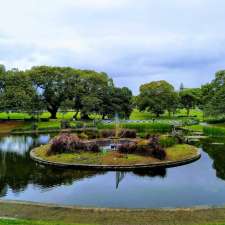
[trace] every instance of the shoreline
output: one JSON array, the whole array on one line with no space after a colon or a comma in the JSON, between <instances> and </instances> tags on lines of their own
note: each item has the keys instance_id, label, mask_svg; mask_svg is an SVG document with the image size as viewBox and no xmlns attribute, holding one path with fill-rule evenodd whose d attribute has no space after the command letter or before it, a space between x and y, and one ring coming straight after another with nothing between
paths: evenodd
<instances>
[{"instance_id":1,"label":"shoreline","mask_svg":"<svg viewBox=\"0 0 225 225\"><path fill-rule=\"evenodd\" d=\"M198 150L196 154L196 155L193 156L182 160L170 161L160 162L156 162L148 164L144 164L124 165L110 165L86 164L66 163L51 161L36 156L35 152L37 148L34 149L30 151L30 156L32 160L36 161L36 162L44 165L57 167L61 168L65 168L86 169L90 169L105 170L109 170L116 171L114 170L125 171L130 171L140 169L148 169L163 168L167 168L180 166L188 164L196 161L200 159L201 158L201 154Z\"/></svg>"},{"instance_id":2,"label":"shoreline","mask_svg":"<svg viewBox=\"0 0 225 225\"><path fill-rule=\"evenodd\" d=\"M135 225L139 224L158 225L168 225L177 224L182 225L218 223L225 221L225 206L199 206L188 208L173 208L141 209L112 208L88 208L76 206L70 206L51 204L38 203L22 201L0 200L0 217L8 217L20 219L25 219L55 221L70 223L77 223L105 225Z\"/></svg>"}]
</instances>

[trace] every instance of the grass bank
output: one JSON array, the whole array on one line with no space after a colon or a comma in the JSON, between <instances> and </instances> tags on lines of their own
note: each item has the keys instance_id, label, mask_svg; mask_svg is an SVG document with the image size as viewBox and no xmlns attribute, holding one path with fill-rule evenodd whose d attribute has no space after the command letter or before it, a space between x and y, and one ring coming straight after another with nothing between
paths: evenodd
<instances>
[{"instance_id":1,"label":"grass bank","mask_svg":"<svg viewBox=\"0 0 225 225\"><path fill-rule=\"evenodd\" d=\"M225 208L198 208L176 209L163 209L165 210L157 209L135 210L119 209L104 209L92 208L88 209L73 207L62 207L54 205L47 205L27 203L9 202L0 202L0 217L15 217L18 219L31 220L43 220L49 222L39 222L40 225L59 225L75 223L76 224L114 225L190 225L225 225ZM32 221L28 221L28 224L38 224ZM8 223L3 222L4 225ZM59 221L57 223L53 221Z\"/></svg>"},{"instance_id":2,"label":"grass bank","mask_svg":"<svg viewBox=\"0 0 225 225\"><path fill-rule=\"evenodd\" d=\"M58 221L59 222L54 221L50 222L49 221L33 220L29 220L13 219L0 219L0 225L72 225L72 223L62 223ZM73 225L93 225L91 224L82 224L78 223L74 224L73 222Z\"/></svg>"}]
</instances>

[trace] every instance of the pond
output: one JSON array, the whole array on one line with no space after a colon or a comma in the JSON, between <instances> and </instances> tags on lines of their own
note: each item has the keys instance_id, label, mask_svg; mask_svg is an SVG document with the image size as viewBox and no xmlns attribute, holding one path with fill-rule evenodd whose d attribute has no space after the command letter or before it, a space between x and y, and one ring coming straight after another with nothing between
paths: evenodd
<instances>
[{"instance_id":1,"label":"pond","mask_svg":"<svg viewBox=\"0 0 225 225\"><path fill-rule=\"evenodd\" d=\"M0 199L11 200L33 201L37 202L96 207L143 208L176 207L186 207L204 205L225 205L225 145L220 145L218 140L207 140L202 143L202 158L194 163L180 167L174 168L128 172L108 172L81 170L58 169L39 165L31 160L29 156L29 151L34 147L48 142L50 135L41 135L37 136L6 136L0 138ZM218 143L212 146L211 142Z\"/></svg>"}]
</instances>

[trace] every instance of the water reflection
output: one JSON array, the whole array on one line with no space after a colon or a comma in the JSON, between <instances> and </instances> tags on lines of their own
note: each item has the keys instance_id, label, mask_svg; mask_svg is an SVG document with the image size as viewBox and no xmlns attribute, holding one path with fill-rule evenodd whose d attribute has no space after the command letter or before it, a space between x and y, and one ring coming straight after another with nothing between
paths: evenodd
<instances>
[{"instance_id":1,"label":"water reflection","mask_svg":"<svg viewBox=\"0 0 225 225\"><path fill-rule=\"evenodd\" d=\"M181 207L197 205L224 205L225 201L225 145L218 145L219 142L225 143L225 140L205 140L199 144L203 147L202 158L194 163L176 168L163 169L139 170L131 172L107 172L84 170L58 169L53 167L47 167L39 165L30 159L29 154L29 150L34 147L48 142L50 135L31 136L10 136L0 138L0 197L5 199L22 200L77 205L107 207L126 207L130 208L161 207Z\"/></svg>"},{"instance_id":2,"label":"water reflection","mask_svg":"<svg viewBox=\"0 0 225 225\"><path fill-rule=\"evenodd\" d=\"M205 152L207 152L207 153L213 161L213 167L216 171L216 176L221 179L225 180L225 139L217 138L213 138L215 139L208 139L204 141L203 141L202 145Z\"/></svg>"},{"instance_id":3,"label":"water reflection","mask_svg":"<svg viewBox=\"0 0 225 225\"><path fill-rule=\"evenodd\" d=\"M19 193L24 191L29 184L32 184L42 189L46 189L63 185L72 185L75 181L94 176L103 174L107 172L88 170L80 170L62 169L58 169L54 167L47 167L36 163L30 159L29 154L29 150L35 147L48 142L50 138L50 135L42 135L38 136L12 136L2 137L0 140L0 196L7 196L7 190L11 189L13 193ZM142 170L140 171L135 171L134 174L142 176L165 176L166 170L162 171L158 170L151 171ZM126 172L115 172L115 184L116 188L119 188L119 184L125 177Z\"/></svg>"}]
</instances>

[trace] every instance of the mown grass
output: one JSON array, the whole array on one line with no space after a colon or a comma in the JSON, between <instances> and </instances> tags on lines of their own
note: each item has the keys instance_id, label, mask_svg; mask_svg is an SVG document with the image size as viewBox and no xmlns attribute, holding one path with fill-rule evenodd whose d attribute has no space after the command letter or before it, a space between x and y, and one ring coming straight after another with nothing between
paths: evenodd
<instances>
[{"instance_id":1,"label":"mown grass","mask_svg":"<svg viewBox=\"0 0 225 225\"><path fill-rule=\"evenodd\" d=\"M150 164L156 162L161 162L183 160L195 156L197 153L197 148L193 146L184 144L179 145L181 144L166 148L167 156L165 160L161 161L155 158L148 156L143 156L135 154L122 154L114 151L110 151L103 153L94 153L82 151L78 153L66 153L47 156L46 152L49 149L50 145L44 145L37 148L35 154L39 157L46 160L54 162L66 163L83 164L111 165L123 165L146 164Z\"/></svg>"},{"instance_id":2,"label":"mown grass","mask_svg":"<svg viewBox=\"0 0 225 225\"><path fill-rule=\"evenodd\" d=\"M149 112L140 112L139 110L135 109L134 109L130 116L130 119L133 120L149 120L156 117L155 116L155 115ZM24 112L19 113L13 112L8 113L4 112L1 112L0 115L0 119L8 119L8 118L13 120L14 119L30 119L31 117L32 116L27 113L22 113ZM169 119L173 118L186 117L186 110L184 109L179 109L175 115L173 115L169 116L168 112L167 112L159 117L162 119ZM72 119L75 113L71 111L69 112L63 113L61 112L57 113L57 119ZM192 109L191 111L190 109L190 117L196 117L201 120L202 120L203 116L203 114L201 110L196 109ZM50 117L50 113L48 112L44 112L40 115L38 116L41 118L48 118ZM95 119L101 119L101 116L97 114L92 114L91 113L90 118ZM78 117L76 118L80 119L80 113L78 113Z\"/></svg>"},{"instance_id":3,"label":"mown grass","mask_svg":"<svg viewBox=\"0 0 225 225\"><path fill-rule=\"evenodd\" d=\"M167 155L167 159L172 161L181 160L195 156L197 154L198 150L196 147L190 145L184 144L178 144L176 145L175 145L166 149Z\"/></svg>"},{"instance_id":4,"label":"mown grass","mask_svg":"<svg viewBox=\"0 0 225 225\"><path fill-rule=\"evenodd\" d=\"M149 120L155 118L155 115L149 112L143 111L145 112L140 112L139 110L135 109L134 109L130 116L130 119L133 120ZM176 114L171 114L170 117L168 112L166 112L162 115L161 115L159 119L178 119L183 117L187 117L187 113L185 109L179 109L181 110L177 110ZM189 117L195 117L201 121L203 120L203 112L201 110L197 109L191 109L190 112Z\"/></svg>"},{"instance_id":5,"label":"mown grass","mask_svg":"<svg viewBox=\"0 0 225 225\"><path fill-rule=\"evenodd\" d=\"M0 225L92 225L90 224L81 224L75 223L77 224L72 223L74 224L68 223L62 223L58 221L59 222L53 221L51 222L47 221L43 221L27 220L10 219L0 219Z\"/></svg>"},{"instance_id":6,"label":"mown grass","mask_svg":"<svg viewBox=\"0 0 225 225\"><path fill-rule=\"evenodd\" d=\"M0 216L16 217L19 218L28 219L30 225L36 225L34 220L41 220L48 221L47 225L58 224L69 224L73 223L77 224L81 223L81 224L116 225L187 225L225 225L225 208L221 208L193 209L195 208L174 210L168 209L147 209L143 210L111 209L112 210L104 209L99 209L95 208L91 209L83 209L75 207L63 207L38 205L27 203L4 202L0 202ZM60 221L55 223L50 221ZM40 225L45 225L44 222ZM28 220L22 220L26 222Z\"/></svg>"},{"instance_id":7,"label":"mown grass","mask_svg":"<svg viewBox=\"0 0 225 225\"><path fill-rule=\"evenodd\" d=\"M94 224L87 224L75 223L66 223L56 222L50 221L52 222L47 221L43 221L29 220L12 219L0 219L0 225L94 225ZM225 223L212 223L202 224L197 223L199 224L192 224L195 225L225 225ZM96 223L95 225L98 225ZM180 225L182 225L181 223Z\"/></svg>"},{"instance_id":8,"label":"mown grass","mask_svg":"<svg viewBox=\"0 0 225 225\"><path fill-rule=\"evenodd\" d=\"M190 131L199 132L203 132L203 128L206 126L202 125L198 124L199 125L184 126L183 128L189 130Z\"/></svg>"}]
</instances>

